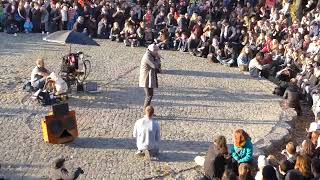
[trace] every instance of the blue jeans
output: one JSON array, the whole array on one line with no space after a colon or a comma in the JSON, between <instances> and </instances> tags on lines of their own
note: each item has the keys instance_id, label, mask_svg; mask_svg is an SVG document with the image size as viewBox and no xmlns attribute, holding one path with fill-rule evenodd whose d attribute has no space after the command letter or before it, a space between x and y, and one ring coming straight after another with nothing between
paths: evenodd
<instances>
[{"instance_id":1,"label":"blue jeans","mask_svg":"<svg viewBox=\"0 0 320 180\"><path fill-rule=\"evenodd\" d=\"M35 90L42 89L43 89L43 88L45 84L45 79L43 78L40 79L34 82L33 87Z\"/></svg>"}]
</instances>

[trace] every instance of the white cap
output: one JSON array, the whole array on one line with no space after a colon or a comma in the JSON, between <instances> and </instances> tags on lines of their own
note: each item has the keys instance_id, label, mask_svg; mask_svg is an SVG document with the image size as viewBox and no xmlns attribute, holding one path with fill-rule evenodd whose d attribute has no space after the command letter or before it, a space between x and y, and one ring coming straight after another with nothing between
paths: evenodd
<instances>
[{"instance_id":1,"label":"white cap","mask_svg":"<svg viewBox=\"0 0 320 180\"><path fill-rule=\"evenodd\" d=\"M310 123L310 125L308 131L309 132L313 132L319 130L320 130L320 124L317 123L317 122L314 122Z\"/></svg>"}]
</instances>

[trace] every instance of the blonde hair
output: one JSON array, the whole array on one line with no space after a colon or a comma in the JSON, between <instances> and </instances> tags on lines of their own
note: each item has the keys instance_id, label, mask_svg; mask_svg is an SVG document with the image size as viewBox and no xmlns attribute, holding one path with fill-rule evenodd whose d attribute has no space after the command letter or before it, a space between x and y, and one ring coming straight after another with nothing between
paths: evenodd
<instances>
[{"instance_id":1,"label":"blonde hair","mask_svg":"<svg viewBox=\"0 0 320 180\"><path fill-rule=\"evenodd\" d=\"M241 163L238 168L238 172L240 176L245 176L249 174L251 170L250 165L246 163Z\"/></svg>"},{"instance_id":2,"label":"blonde hair","mask_svg":"<svg viewBox=\"0 0 320 180\"><path fill-rule=\"evenodd\" d=\"M36 64L39 65L40 63L44 64L44 59L43 58L39 58L36 60Z\"/></svg>"},{"instance_id":3,"label":"blonde hair","mask_svg":"<svg viewBox=\"0 0 320 180\"><path fill-rule=\"evenodd\" d=\"M193 13L190 19L190 21L194 21L198 20L198 15L195 13Z\"/></svg>"},{"instance_id":4,"label":"blonde hair","mask_svg":"<svg viewBox=\"0 0 320 180\"><path fill-rule=\"evenodd\" d=\"M296 162L295 167L296 170L300 171L303 176L309 176L311 173L311 166L310 168L311 163L311 159L306 155L298 155L297 158Z\"/></svg>"}]
</instances>

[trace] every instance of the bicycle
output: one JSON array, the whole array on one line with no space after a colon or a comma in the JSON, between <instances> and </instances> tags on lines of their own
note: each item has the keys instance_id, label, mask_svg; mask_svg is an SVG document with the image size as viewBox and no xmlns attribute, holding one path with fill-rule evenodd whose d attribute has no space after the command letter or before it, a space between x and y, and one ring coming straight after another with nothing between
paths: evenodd
<instances>
[{"instance_id":1,"label":"bicycle","mask_svg":"<svg viewBox=\"0 0 320 180\"><path fill-rule=\"evenodd\" d=\"M92 56L86 55L82 52L78 52L76 53L71 53L65 56L63 56L63 58L59 74L66 82L68 86L68 89L71 90L71 86L74 85L83 85L84 82L87 78L91 72L91 62L86 58L90 58Z\"/></svg>"}]
</instances>

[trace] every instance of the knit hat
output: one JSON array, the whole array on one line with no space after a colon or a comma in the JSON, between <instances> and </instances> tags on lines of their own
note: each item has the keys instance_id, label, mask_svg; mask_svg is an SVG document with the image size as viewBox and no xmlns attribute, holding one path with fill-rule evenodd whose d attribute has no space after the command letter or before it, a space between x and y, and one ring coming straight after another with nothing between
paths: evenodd
<instances>
[{"instance_id":1,"label":"knit hat","mask_svg":"<svg viewBox=\"0 0 320 180\"><path fill-rule=\"evenodd\" d=\"M317 122L314 122L310 123L310 125L308 131L309 133L312 132L319 130L320 130L320 124L317 123Z\"/></svg>"},{"instance_id":2,"label":"knit hat","mask_svg":"<svg viewBox=\"0 0 320 180\"><path fill-rule=\"evenodd\" d=\"M258 168L261 169L267 165L268 165L268 162L265 156L264 155L260 155L258 158Z\"/></svg>"}]
</instances>

